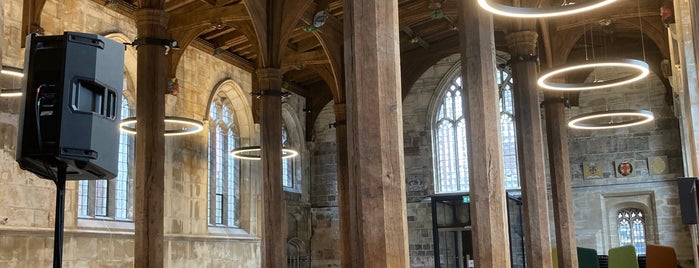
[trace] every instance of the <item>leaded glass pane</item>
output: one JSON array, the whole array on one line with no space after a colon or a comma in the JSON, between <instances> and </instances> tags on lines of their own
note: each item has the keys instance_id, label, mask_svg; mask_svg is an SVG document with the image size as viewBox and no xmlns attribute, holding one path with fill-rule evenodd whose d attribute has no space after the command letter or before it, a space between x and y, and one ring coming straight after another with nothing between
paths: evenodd
<instances>
[{"instance_id":1,"label":"leaded glass pane","mask_svg":"<svg viewBox=\"0 0 699 268\"><path fill-rule=\"evenodd\" d=\"M118 168L118 173L115 182L116 191L115 192L115 218L125 219L129 218L127 213L129 181L129 162L130 154L129 149L131 137L126 132L121 132L119 136ZM124 118L131 116L127 99L122 97L121 117Z\"/></svg>"},{"instance_id":2,"label":"leaded glass pane","mask_svg":"<svg viewBox=\"0 0 699 268\"><path fill-rule=\"evenodd\" d=\"M461 77L456 77L446 89L436 112L435 125L435 156L437 165L436 186L435 192L462 192L469 191L469 186L467 148L466 118L463 108L463 90ZM505 184L506 189L519 189L516 137L516 133L513 118L512 78L508 69L496 69L496 78L499 85L501 118L501 123Z\"/></svg>"},{"instance_id":3,"label":"leaded glass pane","mask_svg":"<svg viewBox=\"0 0 699 268\"><path fill-rule=\"evenodd\" d=\"M88 211L88 199L89 185L89 181L85 180L80 180L79 182L78 193L79 198L78 199L78 216L89 216Z\"/></svg>"},{"instance_id":4,"label":"leaded glass pane","mask_svg":"<svg viewBox=\"0 0 699 268\"><path fill-rule=\"evenodd\" d=\"M105 217L109 215L107 214L108 186L108 182L105 180L96 180L95 183L96 187L95 188L95 216L101 216Z\"/></svg>"},{"instance_id":5,"label":"leaded glass pane","mask_svg":"<svg viewBox=\"0 0 699 268\"><path fill-rule=\"evenodd\" d=\"M619 211L617 214L619 241L620 246L629 245L634 245L637 254L645 254L646 249L645 232L643 213L639 209L633 208L628 208Z\"/></svg>"}]
</instances>

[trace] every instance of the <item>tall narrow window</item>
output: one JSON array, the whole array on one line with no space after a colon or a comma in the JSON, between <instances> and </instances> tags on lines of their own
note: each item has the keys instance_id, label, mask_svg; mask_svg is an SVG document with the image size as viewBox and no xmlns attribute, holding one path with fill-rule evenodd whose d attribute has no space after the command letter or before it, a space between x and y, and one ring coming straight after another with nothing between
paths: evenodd
<instances>
[{"instance_id":1,"label":"tall narrow window","mask_svg":"<svg viewBox=\"0 0 699 268\"><path fill-rule=\"evenodd\" d=\"M102 217L111 218L119 220L129 220L133 218L133 195L132 190L133 178L130 167L133 162L133 136L121 132L119 136L118 169L117 177L113 180L108 181L104 180L89 181L85 180L79 181L78 192L78 217ZM121 117L124 118L132 116L132 112L130 108L128 100L122 96Z\"/></svg>"},{"instance_id":2,"label":"tall narrow window","mask_svg":"<svg viewBox=\"0 0 699 268\"><path fill-rule=\"evenodd\" d=\"M218 98L211 106L209 113L209 151L208 156L209 160L208 215L210 225L238 227L239 223L239 195L240 165L239 161L230 155L230 151L236 148L238 143L237 128L233 113L228 102L223 98Z\"/></svg>"},{"instance_id":3,"label":"tall narrow window","mask_svg":"<svg viewBox=\"0 0 699 268\"><path fill-rule=\"evenodd\" d=\"M646 248L644 218L643 213L640 209L634 208L626 208L618 211L617 216L619 242L620 246L629 245L634 245L637 255L641 254L645 254Z\"/></svg>"},{"instance_id":4,"label":"tall narrow window","mask_svg":"<svg viewBox=\"0 0 699 268\"><path fill-rule=\"evenodd\" d=\"M289 188L294 188L294 167L293 158L284 158L282 161L282 170L283 186ZM285 124L282 124L282 148L291 148L291 143L288 130Z\"/></svg>"},{"instance_id":5,"label":"tall narrow window","mask_svg":"<svg viewBox=\"0 0 699 268\"><path fill-rule=\"evenodd\" d=\"M441 100L436 111L433 130L436 165L435 192L439 193L460 192L469 192L469 182L467 152L466 118L463 108L463 88L461 76L457 76L451 80L447 87L443 89ZM500 68L496 70L496 74L500 96L501 140L503 151L505 182L506 189L519 189L515 127L514 122L512 88L512 78L508 68Z\"/></svg>"},{"instance_id":6,"label":"tall narrow window","mask_svg":"<svg viewBox=\"0 0 699 268\"><path fill-rule=\"evenodd\" d=\"M500 68L496 71L496 76L498 84L500 98L501 142L503 150L503 160L505 184L506 189L516 189L520 188L518 176L518 169L517 150L515 126L514 122L513 95L512 89L513 85L512 77L508 67Z\"/></svg>"}]
</instances>

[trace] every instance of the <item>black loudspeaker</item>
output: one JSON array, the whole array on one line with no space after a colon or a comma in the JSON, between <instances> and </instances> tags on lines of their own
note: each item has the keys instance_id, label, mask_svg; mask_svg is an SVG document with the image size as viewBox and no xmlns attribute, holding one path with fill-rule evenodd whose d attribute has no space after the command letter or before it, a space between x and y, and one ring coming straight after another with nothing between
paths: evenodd
<instances>
[{"instance_id":1,"label":"black loudspeaker","mask_svg":"<svg viewBox=\"0 0 699 268\"><path fill-rule=\"evenodd\" d=\"M66 32L62 35L52 36L31 35L27 37L25 58L22 105L19 120L16 159L21 168L32 172L46 179L55 179L58 165L66 166L66 180L81 180L110 179L116 177L119 140L120 103L123 85L124 45L101 36L82 33Z\"/></svg>"},{"instance_id":2,"label":"black loudspeaker","mask_svg":"<svg viewBox=\"0 0 699 268\"><path fill-rule=\"evenodd\" d=\"M697 194L697 188L699 185L699 180L693 176L689 178L678 178L678 186L680 203L681 215L683 224L697 224L697 204L699 197Z\"/></svg>"}]
</instances>

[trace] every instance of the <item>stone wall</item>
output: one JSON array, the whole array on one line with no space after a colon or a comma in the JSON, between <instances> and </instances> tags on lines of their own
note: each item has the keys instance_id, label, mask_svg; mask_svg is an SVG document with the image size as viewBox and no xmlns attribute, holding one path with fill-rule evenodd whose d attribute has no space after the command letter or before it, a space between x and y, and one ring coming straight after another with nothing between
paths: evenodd
<instances>
[{"instance_id":1,"label":"stone wall","mask_svg":"<svg viewBox=\"0 0 699 268\"><path fill-rule=\"evenodd\" d=\"M321 111L314 125L313 141L309 142L309 148L311 157L310 174L311 185L310 189L311 197L311 222L312 226L311 249L312 267L340 267L339 226L338 192L337 188L336 137L335 128L331 128L330 124L335 122L335 119L332 102L330 102Z\"/></svg>"},{"instance_id":2,"label":"stone wall","mask_svg":"<svg viewBox=\"0 0 699 268\"><path fill-rule=\"evenodd\" d=\"M679 123L672 110L665 100L665 89L660 81L655 75L651 74L648 78L633 84L612 89L581 93L579 106L566 111L568 117L594 111L621 109L646 109L653 112L655 119L652 123L621 129L593 131L585 130L569 130L569 144L571 172L573 183L574 208L578 246L598 249L599 254L606 254L610 248L619 246L616 217L618 210L629 207L639 208L645 213L646 239L648 243L660 244L674 247L680 260L688 264L692 256L690 234L687 226L682 225L679 215L679 202L677 191L676 178L684 175ZM620 162L629 161L633 166L633 173L625 177L618 169ZM605 79L602 74L594 74L600 79ZM600 173L589 172L596 167ZM618 74L612 71L605 75Z\"/></svg>"},{"instance_id":3,"label":"stone wall","mask_svg":"<svg viewBox=\"0 0 699 268\"><path fill-rule=\"evenodd\" d=\"M202 132L191 136L167 138L165 154L165 264L169 267L259 267L260 261L258 212L259 200L259 168L255 162L243 163L241 228L210 228L207 223L207 134ZM55 199L55 187L51 181L41 179L19 168L14 160L20 99L1 99L0 101L0 175L0 197L0 267L49 267L52 258ZM68 182L66 193L64 264L68 267L128 267L133 265L133 223L112 221L103 219L82 219L77 217L77 182ZM166 95L166 114L197 119L206 118L208 99L216 84L227 79L231 81L241 97L235 105L251 118L249 107L252 75L193 48L187 48L176 73L180 83L180 95ZM119 38L131 41L137 36L133 20L92 1L69 0L65 1L47 1L42 17L42 25L47 35L61 34L65 31L89 32L105 35L117 33ZM8 0L0 3L3 7L3 27L4 33L2 61L5 65L23 67L24 57L20 34L22 0ZM127 84L132 87L135 83L135 51L129 48L126 57ZM247 134L243 138L243 144L258 144L259 129L251 123L243 127ZM292 110L303 109L303 100L294 102ZM134 88L127 88L127 95L132 98L136 96ZM308 224L302 226L308 230Z\"/></svg>"}]
</instances>

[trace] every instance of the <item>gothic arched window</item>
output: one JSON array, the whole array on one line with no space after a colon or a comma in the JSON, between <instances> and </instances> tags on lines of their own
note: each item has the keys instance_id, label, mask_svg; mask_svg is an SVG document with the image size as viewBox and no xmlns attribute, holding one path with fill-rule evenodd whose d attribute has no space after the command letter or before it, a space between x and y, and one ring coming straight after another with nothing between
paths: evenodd
<instances>
[{"instance_id":1,"label":"gothic arched window","mask_svg":"<svg viewBox=\"0 0 699 268\"><path fill-rule=\"evenodd\" d=\"M434 146L436 163L435 192L439 193L458 192L469 192L469 180L467 155L466 122L467 118L464 113L463 104L463 86L461 77L457 75L443 90L434 119L433 134L435 142ZM503 151L505 185L506 189L519 189L517 155L512 92L512 78L509 68L497 68L496 73L500 98L501 140Z\"/></svg>"},{"instance_id":2,"label":"gothic arched window","mask_svg":"<svg viewBox=\"0 0 699 268\"><path fill-rule=\"evenodd\" d=\"M78 216L83 218L96 217L102 217L120 220L129 220L133 219L133 176L130 168L133 162L134 141L134 137L122 131L119 136L118 169L117 177L113 180L81 180L78 184ZM122 96L121 115L121 119L132 116L128 100Z\"/></svg>"},{"instance_id":3,"label":"gothic arched window","mask_svg":"<svg viewBox=\"0 0 699 268\"><path fill-rule=\"evenodd\" d=\"M645 254L646 248L644 218L643 212L639 209L635 208L624 208L626 209L619 210L617 214L617 218L619 242L620 246L629 245L634 245L637 254Z\"/></svg>"},{"instance_id":4,"label":"gothic arched window","mask_svg":"<svg viewBox=\"0 0 699 268\"><path fill-rule=\"evenodd\" d=\"M229 103L223 98L219 98L212 103L209 113L209 141L208 160L209 166L208 193L208 214L209 224L213 225L235 227L239 226L240 203L239 198L240 172L240 162L229 154L230 152L237 147L239 140L235 118Z\"/></svg>"}]
</instances>

